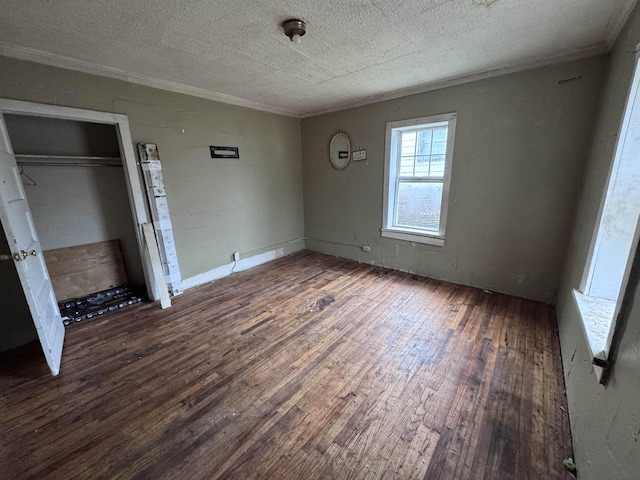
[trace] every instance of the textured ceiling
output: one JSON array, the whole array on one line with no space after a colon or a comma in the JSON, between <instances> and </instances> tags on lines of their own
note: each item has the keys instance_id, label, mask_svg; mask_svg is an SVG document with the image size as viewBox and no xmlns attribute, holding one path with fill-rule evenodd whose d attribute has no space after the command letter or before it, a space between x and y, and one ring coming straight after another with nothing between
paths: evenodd
<instances>
[{"instance_id":1,"label":"textured ceiling","mask_svg":"<svg viewBox=\"0 0 640 480\"><path fill-rule=\"evenodd\" d=\"M0 54L108 75L292 115L306 115L427 88L431 85L484 72L533 64L572 54L588 54L608 49L636 0L211 0L48 0L30 1L0 0ZM295 16L307 21L307 35L296 45L283 35L281 22Z\"/></svg>"}]
</instances>

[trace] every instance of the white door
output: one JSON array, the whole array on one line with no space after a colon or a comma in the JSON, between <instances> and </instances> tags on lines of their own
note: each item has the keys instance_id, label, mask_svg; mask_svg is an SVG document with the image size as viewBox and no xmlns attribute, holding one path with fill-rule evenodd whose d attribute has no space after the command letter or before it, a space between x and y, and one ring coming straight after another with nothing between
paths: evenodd
<instances>
[{"instance_id":1,"label":"white door","mask_svg":"<svg viewBox=\"0 0 640 480\"><path fill-rule=\"evenodd\" d=\"M11 250L10 254L13 258L36 329L48 364L54 376L59 373L65 330L48 273L20 176L19 170L13 153L4 120L0 113L0 218Z\"/></svg>"}]
</instances>

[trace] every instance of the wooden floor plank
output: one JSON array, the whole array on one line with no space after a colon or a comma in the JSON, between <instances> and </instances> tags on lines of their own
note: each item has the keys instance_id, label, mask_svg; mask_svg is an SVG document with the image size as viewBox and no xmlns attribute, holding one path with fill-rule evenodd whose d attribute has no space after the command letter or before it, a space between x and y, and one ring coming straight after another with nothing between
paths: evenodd
<instances>
[{"instance_id":1,"label":"wooden floor plank","mask_svg":"<svg viewBox=\"0 0 640 480\"><path fill-rule=\"evenodd\" d=\"M448 479L570 479L561 462L572 453L555 315L552 306L309 252L302 252L202 286L175 298L171 310L148 303L68 326L60 377L51 377L37 344L0 355L0 473L11 479L135 478L142 479Z\"/></svg>"}]
</instances>

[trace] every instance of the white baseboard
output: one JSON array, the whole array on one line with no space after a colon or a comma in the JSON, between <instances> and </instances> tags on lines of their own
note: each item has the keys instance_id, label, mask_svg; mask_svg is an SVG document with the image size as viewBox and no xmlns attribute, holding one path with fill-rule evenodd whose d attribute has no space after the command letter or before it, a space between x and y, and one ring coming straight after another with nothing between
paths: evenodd
<instances>
[{"instance_id":1,"label":"white baseboard","mask_svg":"<svg viewBox=\"0 0 640 480\"><path fill-rule=\"evenodd\" d=\"M182 280L182 289L186 290L228 276L233 273L250 269L268 262L305 249L305 242L303 238L290 241L285 246L250 257L242 258L236 263L234 269L234 262L229 263L215 268L211 270Z\"/></svg>"}]
</instances>

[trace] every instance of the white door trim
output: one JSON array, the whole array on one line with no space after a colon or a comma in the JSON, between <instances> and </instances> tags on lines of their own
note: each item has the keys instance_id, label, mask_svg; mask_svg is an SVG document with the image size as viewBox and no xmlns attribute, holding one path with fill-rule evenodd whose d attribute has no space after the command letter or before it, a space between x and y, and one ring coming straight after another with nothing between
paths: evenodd
<instances>
[{"instance_id":1,"label":"white door trim","mask_svg":"<svg viewBox=\"0 0 640 480\"><path fill-rule=\"evenodd\" d=\"M149 297L155 301L160 299L159 293L164 286L157 284L153 274L152 260L144 239L143 225L150 222L150 217L145 202L143 181L133 146L127 115L73 108L54 105L39 104L30 102L0 98L0 116L6 113L27 115L89 122L114 125L118 135L123 163L126 184L135 225L136 238L138 243L148 293Z\"/></svg>"}]
</instances>

